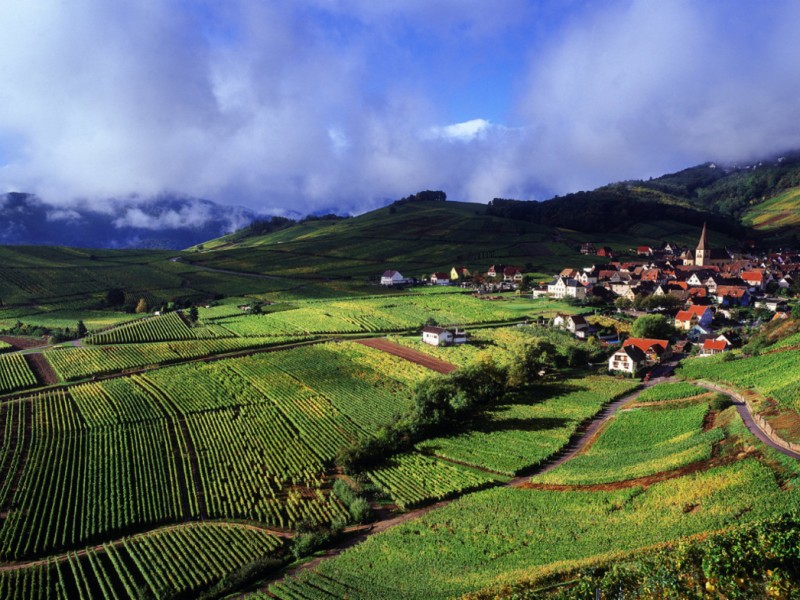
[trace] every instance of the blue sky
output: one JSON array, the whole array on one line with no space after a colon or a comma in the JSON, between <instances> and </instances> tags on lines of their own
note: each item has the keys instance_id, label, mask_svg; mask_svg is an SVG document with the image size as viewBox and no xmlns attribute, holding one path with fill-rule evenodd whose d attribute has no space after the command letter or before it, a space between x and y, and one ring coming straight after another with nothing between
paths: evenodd
<instances>
[{"instance_id":1,"label":"blue sky","mask_svg":"<svg viewBox=\"0 0 800 600\"><path fill-rule=\"evenodd\" d=\"M143 0L5 0L0 5L4 34L0 40L0 191L33 191L46 201L64 206L79 200L101 206L109 197L152 197L164 192L196 196L266 212L363 211L422 189L444 189L452 199L486 203L494 197L541 199L625 179L651 177L709 160L735 163L800 146L800 53L794 37L800 26L800 3L784 0L760 1L548 0Z\"/></svg>"}]
</instances>

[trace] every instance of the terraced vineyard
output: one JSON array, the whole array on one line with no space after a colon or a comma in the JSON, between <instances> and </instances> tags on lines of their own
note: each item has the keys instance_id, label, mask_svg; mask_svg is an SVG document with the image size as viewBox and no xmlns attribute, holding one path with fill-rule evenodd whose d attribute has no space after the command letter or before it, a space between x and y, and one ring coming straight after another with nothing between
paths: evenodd
<instances>
[{"instance_id":1,"label":"terraced vineyard","mask_svg":"<svg viewBox=\"0 0 800 600\"><path fill-rule=\"evenodd\" d=\"M251 349L305 341L311 338L301 336L277 337L262 338L225 338L221 339L127 344L93 347L60 347L46 351L44 355L61 380L68 381L81 379L95 375L100 375L155 365L164 365L185 360Z\"/></svg>"},{"instance_id":2,"label":"terraced vineyard","mask_svg":"<svg viewBox=\"0 0 800 600\"><path fill-rule=\"evenodd\" d=\"M409 509L424 504L483 488L497 483L501 478L415 453L394 456L384 465L377 469L368 472L368 476L373 482L393 499L400 508Z\"/></svg>"},{"instance_id":3,"label":"terraced vineyard","mask_svg":"<svg viewBox=\"0 0 800 600\"><path fill-rule=\"evenodd\" d=\"M179 313L173 312L164 315L151 317L115 328L111 330L95 334L87 338L87 342L95 345L183 340L210 339L225 337L235 337L232 333L221 327L214 325L191 327L186 323Z\"/></svg>"},{"instance_id":4,"label":"terraced vineyard","mask_svg":"<svg viewBox=\"0 0 800 600\"><path fill-rule=\"evenodd\" d=\"M481 591L481 597L515 597L511 586L524 582L527 589L536 589L562 571L566 580L572 568L624 556L629 552L703 532L732 528L800 508L800 493L793 485L782 490L771 469L755 459L750 458L643 487L623 487L601 491L548 490L502 487L467 495L451 504L373 536L335 558L269 586L269 594L280 599L312 598L397 599L451 598ZM671 434L667 432L657 438L664 439ZM250 597L263 598L260 592Z\"/></svg>"},{"instance_id":5,"label":"terraced vineyard","mask_svg":"<svg viewBox=\"0 0 800 600\"><path fill-rule=\"evenodd\" d=\"M11 476L5 478L1 498L8 512L0 523L0 559L21 560L77 549L96 541L187 519L207 518L240 519L282 527L347 518L347 511L332 494L324 474L338 449L357 438L369 435L410 402L410 383L426 374L414 364L395 377L385 377L386 354L351 343L328 344L271 354L168 367L133 376L86 383L2 406L3 452L0 463Z\"/></svg>"},{"instance_id":6,"label":"terraced vineyard","mask_svg":"<svg viewBox=\"0 0 800 600\"><path fill-rule=\"evenodd\" d=\"M492 411L487 420L470 431L451 436L431 439L417 444L418 451L488 470L511 477L523 470L539 464L564 446L580 423L596 414L604 404L633 390L637 383L601 376L569 380L536 386L529 392Z\"/></svg>"},{"instance_id":7,"label":"terraced vineyard","mask_svg":"<svg viewBox=\"0 0 800 600\"><path fill-rule=\"evenodd\" d=\"M595 484L631 479L668 471L711 458L713 445L725 436L720 428L703 433L704 420L709 409L706 401L691 405L671 408L642 408L623 411L616 415L603 432L602 436L587 450L566 463L543 475L533 478L532 482L564 485Z\"/></svg>"},{"instance_id":8,"label":"terraced vineyard","mask_svg":"<svg viewBox=\"0 0 800 600\"><path fill-rule=\"evenodd\" d=\"M458 325L513 321L525 319L531 314L554 313L559 309L537 300L508 298L500 301L486 301L461 293L440 293L365 299L310 303L295 309L262 315L239 316L217 319L216 323L239 335L252 336L306 334L333 334L389 332L420 329L428 319L435 319L437 323L444 325ZM567 312L571 310L566 304L561 308Z\"/></svg>"},{"instance_id":9,"label":"terraced vineyard","mask_svg":"<svg viewBox=\"0 0 800 600\"><path fill-rule=\"evenodd\" d=\"M736 387L753 390L765 396L771 396L781 407L800 413L800 373L796 367L800 355L799 351L786 351L732 360L727 359L724 354L713 357L706 357L685 361L677 372L679 376L691 379L703 379L725 383Z\"/></svg>"},{"instance_id":10,"label":"terraced vineyard","mask_svg":"<svg viewBox=\"0 0 800 600\"><path fill-rule=\"evenodd\" d=\"M19 354L0 354L0 394L32 387L36 386L37 382L36 378L26 361L24 356Z\"/></svg>"},{"instance_id":11,"label":"terraced vineyard","mask_svg":"<svg viewBox=\"0 0 800 600\"><path fill-rule=\"evenodd\" d=\"M0 598L12 600L44 599L137 598L144 596L162 598L195 593L208 589L231 573L267 556L274 556L281 550L282 542L274 536L254 528L236 525L195 524L188 526L169 528L103 545L100 549L90 548L85 551L64 554L32 567L0 572Z\"/></svg>"}]
</instances>

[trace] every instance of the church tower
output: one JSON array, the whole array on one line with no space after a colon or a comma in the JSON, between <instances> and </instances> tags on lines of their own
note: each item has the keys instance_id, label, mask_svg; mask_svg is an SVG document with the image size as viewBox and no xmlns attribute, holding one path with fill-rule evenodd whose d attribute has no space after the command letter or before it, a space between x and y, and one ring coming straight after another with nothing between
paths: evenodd
<instances>
[{"instance_id":1,"label":"church tower","mask_svg":"<svg viewBox=\"0 0 800 600\"><path fill-rule=\"evenodd\" d=\"M710 264L711 254L711 250L707 241L707 228L706 223L704 223L700 239L695 254L695 266L706 266Z\"/></svg>"}]
</instances>

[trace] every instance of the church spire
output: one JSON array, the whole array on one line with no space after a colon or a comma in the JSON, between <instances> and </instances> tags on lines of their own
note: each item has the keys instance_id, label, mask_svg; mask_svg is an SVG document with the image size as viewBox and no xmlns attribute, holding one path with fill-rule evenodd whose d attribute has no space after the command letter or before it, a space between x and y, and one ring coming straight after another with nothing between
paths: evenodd
<instances>
[{"instance_id":1,"label":"church spire","mask_svg":"<svg viewBox=\"0 0 800 600\"><path fill-rule=\"evenodd\" d=\"M706 251L710 249L707 240L707 228L706 223L704 223L699 243L698 242L697 250L704 250Z\"/></svg>"}]
</instances>

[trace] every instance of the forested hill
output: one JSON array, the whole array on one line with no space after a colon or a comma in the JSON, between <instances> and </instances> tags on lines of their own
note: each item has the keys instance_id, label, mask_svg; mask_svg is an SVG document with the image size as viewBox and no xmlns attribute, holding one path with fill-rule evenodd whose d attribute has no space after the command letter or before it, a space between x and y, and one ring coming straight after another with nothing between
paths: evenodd
<instances>
[{"instance_id":1,"label":"forested hill","mask_svg":"<svg viewBox=\"0 0 800 600\"><path fill-rule=\"evenodd\" d=\"M744 234L744 225L763 230L796 231L800 226L800 151L743 165L725 165L707 163L649 180L633 180L605 186L592 191L575 193L538 203L495 198L489 205L489 214L543 224L570 228L588 232L623 232L634 223L655 219L676 220L695 225L704 220L737 236Z\"/></svg>"}]
</instances>

